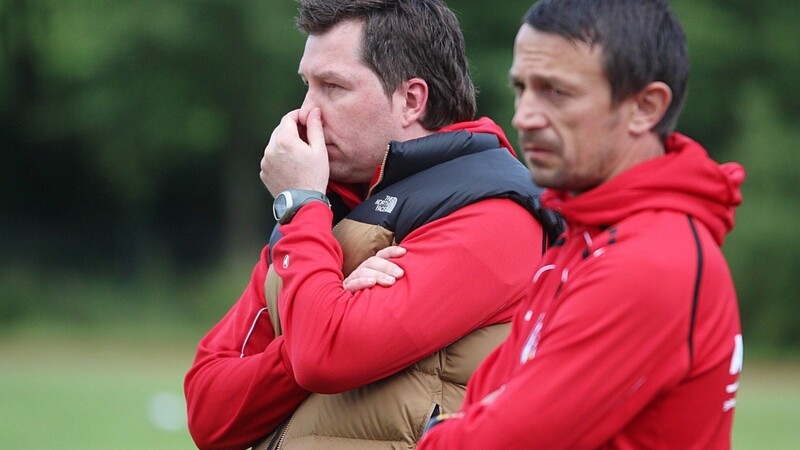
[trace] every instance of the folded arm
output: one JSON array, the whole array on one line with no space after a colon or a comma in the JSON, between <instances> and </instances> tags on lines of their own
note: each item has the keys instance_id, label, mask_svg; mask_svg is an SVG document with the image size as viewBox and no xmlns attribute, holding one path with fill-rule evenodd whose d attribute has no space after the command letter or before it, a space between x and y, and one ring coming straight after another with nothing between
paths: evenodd
<instances>
[{"instance_id":1,"label":"folded arm","mask_svg":"<svg viewBox=\"0 0 800 450\"><path fill-rule=\"evenodd\" d=\"M288 354L298 382L310 390L323 393L341 392L372 382L401 370L480 327L509 320L512 310L525 291L540 257L541 227L523 208L509 200L491 199L465 207L444 218L425 225L411 233L402 243L407 253L394 261L405 273L390 287L377 286L352 293L343 287L341 248L330 232L331 212L323 205L311 204L301 209L292 222L282 227L284 236L275 246L275 260L286 262L275 266L284 283L280 299L280 312Z\"/></svg>"},{"instance_id":2,"label":"folded arm","mask_svg":"<svg viewBox=\"0 0 800 450\"><path fill-rule=\"evenodd\" d=\"M274 430L310 394L297 384L286 356L283 337L275 338L267 311L261 311L265 306L263 287L267 269L266 248L260 261L254 270L250 282L239 300L228 313L200 342L194 363L186 376L184 386L187 404L189 430L199 449L245 449Z\"/></svg>"}]
</instances>

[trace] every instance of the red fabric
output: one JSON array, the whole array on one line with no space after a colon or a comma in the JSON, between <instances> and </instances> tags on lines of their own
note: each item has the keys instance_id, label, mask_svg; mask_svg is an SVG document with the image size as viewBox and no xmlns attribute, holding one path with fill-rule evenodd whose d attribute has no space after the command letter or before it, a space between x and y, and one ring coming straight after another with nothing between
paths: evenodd
<instances>
[{"instance_id":1,"label":"red fabric","mask_svg":"<svg viewBox=\"0 0 800 450\"><path fill-rule=\"evenodd\" d=\"M351 209L355 208L364 199L356 193L359 191L357 186L346 184L330 182L328 188L328 192L333 192L339 195L347 206Z\"/></svg>"},{"instance_id":2,"label":"red fabric","mask_svg":"<svg viewBox=\"0 0 800 450\"><path fill-rule=\"evenodd\" d=\"M258 311L265 306L263 287L267 267L265 250L243 295L221 322L201 341L194 364L185 381L191 435L200 449L244 448L265 435L290 414L308 394L302 387L321 392L339 392L373 381L410 365L480 326L510 320L514 308L523 297L539 256L542 228L528 212L510 200L492 199L473 204L415 230L402 242L408 253L397 261L407 274L390 288L378 287L352 294L342 289L341 250L331 233L332 212L321 203L306 205L282 230L284 236L276 245L273 256L284 285L280 308L285 335L274 339L267 313L262 314L247 345L244 358L239 357L240 349ZM282 263L288 254L288 267Z\"/></svg>"},{"instance_id":3,"label":"red fabric","mask_svg":"<svg viewBox=\"0 0 800 450\"><path fill-rule=\"evenodd\" d=\"M414 231L401 243L408 253L395 261L405 270L405 276L390 288L377 287L352 294L342 288L341 249L330 232L331 212L322 205L303 208L291 222L283 227L284 237L276 244L273 255L276 261L289 261L288 266L275 265L283 283L280 311L287 352L299 384L314 392L335 393L352 389L388 376L426 357L435 351L480 327L510 320L513 308L523 295L539 252L542 228L523 208L508 200L492 199L470 205ZM513 234L506 229L509 222L516 225Z\"/></svg>"},{"instance_id":4,"label":"red fabric","mask_svg":"<svg viewBox=\"0 0 800 450\"><path fill-rule=\"evenodd\" d=\"M467 395L460 416L441 422L422 438L417 450L477 448L486 449L625 449L658 448L728 449L740 367L736 343L742 340L735 290L719 244L733 225L733 208L741 202L739 188L745 173L738 164L719 166L705 156L705 151L690 139L675 135L669 142L668 155L641 164L600 187L573 198L551 191L547 202L564 213L568 224L564 244L548 250L529 295L515 315L511 335L478 369L468 384ZM703 261L697 301L693 305L698 269L698 253L687 215L694 215Z\"/></svg>"},{"instance_id":5,"label":"red fabric","mask_svg":"<svg viewBox=\"0 0 800 450\"><path fill-rule=\"evenodd\" d=\"M737 163L710 164L706 151L696 142L681 134L673 133L667 141L667 153L664 157L646 161L632 170L621 174L614 179L592 190L592 195L582 195L565 202L568 197L566 193L549 192L541 197L545 206L557 210L570 217L577 216L582 223L590 225L610 224L641 211L656 209L662 209L688 213L706 223L716 240L721 245L725 235L734 228L734 208L742 203L740 188L745 176L744 169ZM606 203L596 202L601 195Z\"/></svg>"},{"instance_id":6,"label":"red fabric","mask_svg":"<svg viewBox=\"0 0 800 450\"><path fill-rule=\"evenodd\" d=\"M494 121L487 117L482 117L474 121L455 123L440 129L440 132L467 131L474 133L482 133L495 134L498 138L502 146L508 149L513 156L517 156L512 146L505 135L503 131Z\"/></svg>"},{"instance_id":7,"label":"red fabric","mask_svg":"<svg viewBox=\"0 0 800 450\"><path fill-rule=\"evenodd\" d=\"M285 356L283 336L275 339L268 313L257 314L266 304L264 293L264 283L268 267L267 261L268 249L265 248L248 284L239 300L228 313L200 342L194 363L185 378L184 388L187 402L188 426L199 449L242 449L248 447L282 422L308 396L308 392L296 383L288 360ZM243 343L258 314L258 322L245 347L245 357L240 358Z\"/></svg>"}]
</instances>

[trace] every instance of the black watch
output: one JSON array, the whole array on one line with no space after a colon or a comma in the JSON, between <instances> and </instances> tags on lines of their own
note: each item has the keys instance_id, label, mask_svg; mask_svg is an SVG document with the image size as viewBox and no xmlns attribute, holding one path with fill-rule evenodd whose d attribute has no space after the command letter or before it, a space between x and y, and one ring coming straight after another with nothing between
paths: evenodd
<instances>
[{"instance_id":1,"label":"black watch","mask_svg":"<svg viewBox=\"0 0 800 450\"><path fill-rule=\"evenodd\" d=\"M275 198L273 205L273 213L277 223L284 224L288 223L302 206L312 201L318 201L323 202L330 207L330 202L326 196L321 192L310 190L304 190L288 189L278 194Z\"/></svg>"}]
</instances>

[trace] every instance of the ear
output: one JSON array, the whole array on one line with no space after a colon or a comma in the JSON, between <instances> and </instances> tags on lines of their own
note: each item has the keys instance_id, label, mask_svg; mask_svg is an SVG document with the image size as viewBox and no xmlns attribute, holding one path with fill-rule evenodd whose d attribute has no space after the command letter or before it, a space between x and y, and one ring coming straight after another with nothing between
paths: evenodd
<instances>
[{"instance_id":1,"label":"ear","mask_svg":"<svg viewBox=\"0 0 800 450\"><path fill-rule=\"evenodd\" d=\"M403 83L395 93L402 118L403 126L407 127L420 121L424 116L427 108L428 96L428 89L427 82L420 78L411 78Z\"/></svg>"},{"instance_id":2,"label":"ear","mask_svg":"<svg viewBox=\"0 0 800 450\"><path fill-rule=\"evenodd\" d=\"M660 81L650 83L638 93L633 96L634 103L629 123L629 131L635 135L639 135L650 132L658 123L663 117L671 103L672 97L672 92L668 85Z\"/></svg>"}]
</instances>

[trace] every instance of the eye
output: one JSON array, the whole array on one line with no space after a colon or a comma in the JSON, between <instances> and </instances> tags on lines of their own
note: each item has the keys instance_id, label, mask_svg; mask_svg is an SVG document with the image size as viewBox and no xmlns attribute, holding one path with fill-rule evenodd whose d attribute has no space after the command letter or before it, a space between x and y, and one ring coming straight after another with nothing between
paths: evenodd
<instances>
[{"instance_id":1,"label":"eye","mask_svg":"<svg viewBox=\"0 0 800 450\"><path fill-rule=\"evenodd\" d=\"M525 87L524 83L517 81L512 81L511 83L511 87L513 91L517 97L521 96L525 89Z\"/></svg>"},{"instance_id":2,"label":"eye","mask_svg":"<svg viewBox=\"0 0 800 450\"><path fill-rule=\"evenodd\" d=\"M560 88L552 85L543 88L544 94L551 98L555 100L563 98L568 96L570 94L565 90Z\"/></svg>"}]
</instances>

